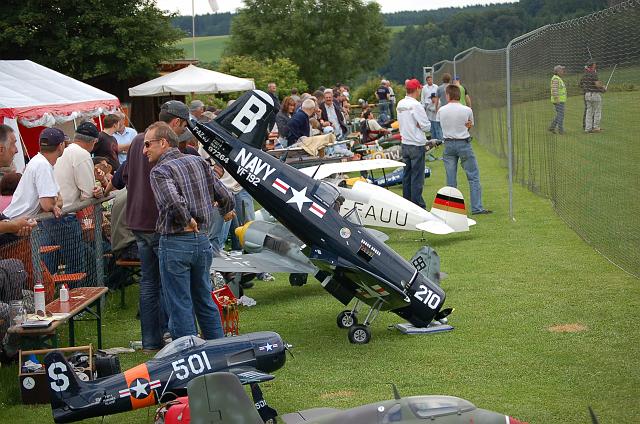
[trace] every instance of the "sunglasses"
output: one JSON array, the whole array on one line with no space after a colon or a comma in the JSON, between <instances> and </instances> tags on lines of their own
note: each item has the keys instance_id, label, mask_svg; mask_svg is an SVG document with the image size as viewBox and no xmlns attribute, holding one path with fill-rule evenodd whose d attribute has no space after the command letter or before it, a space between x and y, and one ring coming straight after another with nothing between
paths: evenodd
<instances>
[{"instance_id":1,"label":"sunglasses","mask_svg":"<svg viewBox=\"0 0 640 424\"><path fill-rule=\"evenodd\" d=\"M156 138L154 139L144 140L144 146L145 148L149 148L151 144L151 142L159 141L163 139L161 138Z\"/></svg>"}]
</instances>

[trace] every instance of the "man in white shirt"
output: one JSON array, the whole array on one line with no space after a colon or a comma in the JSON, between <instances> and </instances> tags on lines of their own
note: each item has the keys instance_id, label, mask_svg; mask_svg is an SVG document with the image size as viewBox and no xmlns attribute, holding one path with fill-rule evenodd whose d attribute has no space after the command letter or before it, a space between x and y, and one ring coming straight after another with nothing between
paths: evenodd
<instances>
[{"instance_id":1,"label":"man in white shirt","mask_svg":"<svg viewBox=\"0 0 640 424\"><path fill-rule=\"evenodd\" d=\"M128 151L130 146L133 139L137 134L136 130L125 125L126 115L122 112L117 112L116 115L120 116L121 120L118 125L118 129L113 134L113 136L116 140L118 144L118 158L121 165L126 160Z\"/></svg>"},{"instance_id":2,"label":"man in white shirt","mask_svg":"<svg viewBox=\"0 0 640 424\"><path fill-rule=\"evenodd\" d=\"M445 144L445 150L443 156L448 186L457 187L457 166L459 158L467 177L470 186L471 214L488 214L493 212L483 208L482 201L482 193L477 162L471 144L469 130L474 124L473 111L460 103L461 91L457 85L449 84L446 89L447 104L438 109L437 118L440 122Z\"/></svg>"},{"instance_id":3,"label":"man in white shirt","mask_svg":"<svg viewBox=\"0 0 640 424\"><path fill-rule=\"evenodd\" d=\"M73 142L65 149L62 155L57 161L54 167L54 173L56 181L60 187L60 191L63 202L63 208L93 197L101 197L103 193L102 188L95 186L94 167L90 152L92 151L99 135L97 127L92 122L85 122L80 124L76 130Z\"/></svg>"},{"instance_id":4,"label":"man in white shirt","mask_svg":"<svg viewBox=\"0 0 640 424\"><path fill-rule=\"evenodd\" d=\"M423 88L421 94L421 103L426 110L429 105L433 103L431 99L433 93L437 96L438 85L433 84L433 78L430 74L426 79L426 84Z\"/></svg>"},{"instance_id":5,"label":"man in white shirt","mask_svg":"<svg viewBox=\"0 0 640 424\"><path fill-rule=\"evenodd\" d=\"M41 212L52 212L56 218L60 218L62 202L59 196L59 187L54 176L54 166L58 158L62 155L67 137L62 130L55 128L45 128L39 136L40 152L32 158L27 165L15 192L11 203L4 212L7 217L12 218L20 216L32 217Z\"/></svg>"},{"instance_id":6,"label":"man in white shirt","mask_svg":"<svg viewBox=\"0 0 640 424\"><path fill-rule=\"evenodd\" d=\"M419 101L422 86L416 78L405 81L406 97L399 102L397 108L397 114L400 132L402 139L402 154L405 165L403 177L403 197L421 207L427 208L421 193L424 185L425 155L425 146L427 142L425 131L429 131L431 127L424 108Z\"/></svg>"}]
</instances>

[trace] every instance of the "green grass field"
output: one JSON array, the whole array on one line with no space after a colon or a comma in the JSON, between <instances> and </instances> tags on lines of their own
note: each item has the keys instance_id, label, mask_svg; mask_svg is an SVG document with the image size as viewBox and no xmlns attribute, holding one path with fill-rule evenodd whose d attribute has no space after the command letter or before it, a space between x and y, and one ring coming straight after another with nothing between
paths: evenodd
<instances>
[{"instance_id":1,"label":"green grass field","mask_svg":"<svg viewBox=\"0 0 640 424\"><path fill-rule=\"evenodd\" d=\"M617 268L581 240L555 213L550 202L519 186L515 187L517 222L508 221L506 171L495 157L477 145L476 149L481 171L485 205L496 213L479 217L470 232L446 236L429 236L423 241L419 232L390 231L389 245L408 259L423 244L429 242L440 254L443 268L450 276L441 283L447 294L446 305L457 308L449 321L456 329L452 332L426 336L405 336L387 327L401 321L396 315L383 313L374 324L371 344L359 346L349 344L345 331L336 328L336 315L344 308L314 281L303 287L290 287L284 274L273 283L259 283L246 293L257 300L257 306L241 309L240 326L242 333L260 330L277 330L293 348L295 355L263 389L269 403L282 413L318 406L347 407L393 397L389 384L394 381L403 395L442 394L461 396L484 408L500 411L532 423L586 424L590 421L586 407L593 406L603 424L637 423L640 416L640 331L640 282ZM52 422L49 406L20 406L17 367L0 368L0 421L15 423ZM137 287L129 287L126 310L119 307L117 295L109 298L103 332L107 347L128 346L130 340L139 340L139 322L135 320ZM142 410L104 418L105 423L149 423L154 411ZM442 162L432 162L433 172L424 189L429 203L445 180ZM148 358L141 353L120 355L124 370ZM76 325L83 334L78 345L93 341L93 324ZM466 179L460 174L461 190L468 197Z\"/></svg>"},{"instance_id":2,"label":"green grass field","mask_svg":"<svg viewBox=\"0 0 640 424\"><path fill-rule=\"evenodd\" d=\"M196 37L196 58L202 62L218 62L223 52L229 37L227 34L222 36L214 36ZM192 38L184 38L175 45L183 49L185 58L193 58Z\"/></svg>"},{"instance_id":3,"label":"green grass field","mask_svg":"<svg viewBox=\"0 0 640 424\"><path fill-rule=\"evenodd\" d=\"M224 35L220 36L210 36L196 37L196 57L202 62L215 62L219 61L221 57L229 37L228 35ZM176 46L181 48L184 52L184 58L193 58L192 38L184 38L177 42ZM391 30L391 35L401 31L406 27L403 26L395 26L391 27L387 27Z\"/></svg>"}]
</instances>

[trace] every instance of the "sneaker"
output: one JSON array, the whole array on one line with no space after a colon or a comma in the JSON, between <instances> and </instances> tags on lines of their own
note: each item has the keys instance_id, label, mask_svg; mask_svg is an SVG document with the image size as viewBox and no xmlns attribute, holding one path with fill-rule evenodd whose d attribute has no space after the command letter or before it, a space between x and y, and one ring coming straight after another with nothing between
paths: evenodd
<instances>
[{"instance_id":1,"label":"sneaker","mask_svg":"<svg viewBox=\"0 0 640 424\"><path fill-rule=\"evenodd\" d=\"M597 133L604 131L600 128L595 128L590 132Z\"/></svg>"},{"instance_id":2,"label":"sneaker","mask_svg":"<svg viewBox=\"0 0 640 424\"><path fill-rule=\"evenodd\" d=\"M490 210L482 209L484 210L476 211L472 212L472 216L473 215L490 214L494 212Z\"/></svg>"},{"instance_id":3,"label":"sneaker","mask_svg":"<svg viewBox=\"0 0 640 424\"><path fill-rule=\"evenodd\" d=\"M266 282L275 281L275 277L274 277L269 273L265 272L258 275L257 278L258 279L262 281L268 281Z\"/></svg>"},{"instance_id":4,"label":"sneaker","mask_svg":"<svg viewBox=\"0 0 640 424\"><path fill-rule=\"evenodd\" d=\"M556 132L555 128L548 128L548 131L552 133L556 133Z\"/></svg>"}]
</instances>

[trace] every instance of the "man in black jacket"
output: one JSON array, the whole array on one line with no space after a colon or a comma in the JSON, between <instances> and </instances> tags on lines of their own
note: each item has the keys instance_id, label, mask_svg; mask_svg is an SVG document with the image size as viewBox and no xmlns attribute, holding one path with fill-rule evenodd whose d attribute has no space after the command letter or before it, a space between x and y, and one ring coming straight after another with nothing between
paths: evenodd
<instances>
[{"instance_id":1,"label":"man in black jacket","mask_svg":"<svg viewBox=\"0 0 640 424\"><path fill-rule=\"evenodd\" d=\"M344 122L344 118L340 104L334 98L332 89L326 89L323 94L324 96L324 102L320 105L322 126L325 127L332 126L337 140L343 140L347 135L347 128Z\"/></svg>"},{"instance_id":2,"label":"man in black jacket","mask_svg":"<svg viewBox=\"0 0 640 424\"><path fill-rule=\"evenodd\" d=\"M585 106L584 123L584 130L588 133L596 133L602 131L600 127L602 104L602 98L601 94L606 90L602 83L598 78L597 73L597 65L595 61L589 61L585 67L584 74L579 84L584 93Z\"/></svg>"}]
</instances>

